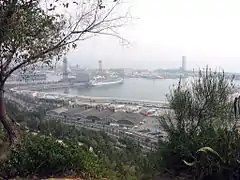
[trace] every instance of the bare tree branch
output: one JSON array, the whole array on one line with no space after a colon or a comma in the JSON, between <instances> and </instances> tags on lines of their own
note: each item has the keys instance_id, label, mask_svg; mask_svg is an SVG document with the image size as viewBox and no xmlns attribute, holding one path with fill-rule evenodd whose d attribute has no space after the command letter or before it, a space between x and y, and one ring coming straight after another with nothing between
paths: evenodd
<instances>
[{"instance_id":1,"label":"bare tree branch","mask_svg":"<svg viewBox=\"0 0 240 180\"><path fill-rule=\"evenodd\" d=\"M76 43L90 38L99 35L113 36L122 41L127 42L116 30L128 23L128 20L132 18L126 13L118 10L121 4L120 0L107 1L97 0L91 0L87 1L83 0L78 0L74 1L70 0L5 0L0 2L0 35L0 88L1 92L0 105L0 117L3 124L8 131L11 142L13 142L15 126L4 116L5 112L2 101L3 101L3 88L5 83L11 74L19 70L26 70L37 65L42 64L50 65L55 59L59 60L62 55L72 48L76 48Z\"/></svg>"}]
</instances>

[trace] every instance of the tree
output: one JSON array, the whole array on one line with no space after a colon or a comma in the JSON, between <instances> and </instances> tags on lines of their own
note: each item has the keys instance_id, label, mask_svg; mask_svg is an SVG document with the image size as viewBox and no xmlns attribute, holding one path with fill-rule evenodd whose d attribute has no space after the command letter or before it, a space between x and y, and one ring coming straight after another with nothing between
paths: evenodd
<instances>
[{"instance_id":1,"label":"tree","mask_svg":"<svg viewBox=\"0 0 240 180\"><path fill-rule=\"evenodd\" d=\"M107 2L100 0L78 0L74 1L68 0L51 0L47 1L35 0L4 0L0 2L0 87L0 119L9 136L10 145L16 144L19 140L20 134L19 129L15 122L6 115L4 104L4 85L9 76L16 71L27 71L33 68L37 65L41 65L45 64L50 65L61 58L70 48L76 48L76 43L83 40L90 38L99 34L114 36L123 40L124 40L115 29L127 23L129 16L127 13L122 15L121 11L118 11L121 4L120 0L115 0L112 2Z\"/></svg>"},{"instance_id":2,"label":"tree","mask_svg":"<svg viewBox=\"0 0 240 180\"><path fill-rule=\"evenodd\" d=\"M233 103L230 98L233 91L233 85L232 81L226 78L224 72L213 72L209 69L207 67L205 71L200 71L197 78L196 76L190 83L182 83L181 80L177 86L169 93L168 97L169 105L172 110L171 113L164 115L160 120L161 126L168 136L167 141L160 142L159 146L160 148L156 156L152 157L162 162L154 165L159 167L180 172L187 172L189 167L184 164L182 160L193 161L193 156L199 148L205 147L204 146L219 150L224 154L226 149L230 149L229 141L224 141L228 138L228 134L232 135L231 141L237 141L233 132L235 132L235 119L233 115ZM225 137L224 133L227 134Z\"/></svg>"},{"instance_id":3,"label":"tree","mask_svg":"<svg viewBox=\"0 0 240 180\"><path fill-rule=\"evenodd\" d=\"M180 79L178 86L171 91L167 96L169 103L170 107L174 112L171 117L168 116L162 117L161 124L167 129L173 129L182 130L188 132L196 133L200 125L206 123L213 123L215 127L220 126L225 127L229 125L229 119L232 118L232 103L230 99L234 87L232 81L226 78L224 72L213 72L209 69L207 67L205 71L200 70L197 77L190 83L182 83Z\"/></svg>"}]
</instances>

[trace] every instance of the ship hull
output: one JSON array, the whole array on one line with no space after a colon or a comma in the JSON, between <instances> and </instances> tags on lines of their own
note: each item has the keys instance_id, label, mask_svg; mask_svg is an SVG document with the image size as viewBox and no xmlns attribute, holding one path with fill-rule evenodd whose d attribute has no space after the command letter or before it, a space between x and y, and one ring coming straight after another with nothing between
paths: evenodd
<instances>
[{"instance_id":1,"label":"ship hull","mask_svg":"<svg viewBox=\"0 0 240 180\"><path fill-rule=\"evenodd\" d=\"M108 82L90 82L90 86L107 86L117 84L122 84L124 80L122 79L120 79L120 80Z\"/></svg>"}]
</instances>

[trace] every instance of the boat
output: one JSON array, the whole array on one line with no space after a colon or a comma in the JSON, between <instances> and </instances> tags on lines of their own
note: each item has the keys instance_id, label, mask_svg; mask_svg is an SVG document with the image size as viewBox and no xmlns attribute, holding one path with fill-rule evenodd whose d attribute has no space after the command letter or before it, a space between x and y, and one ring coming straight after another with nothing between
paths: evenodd
<instances>
[{"instance_id":1,"label":"boat","mask_svg":"<svg viewBox=\"0 0 240 180\"><path fill-rule=\"evenodd\" d=\"M109 76L107 77L98 75L92 78L94 79L90 81L89 84L91 86L104 86L108 85L121 84L124 82L124 79L120 77L112 75L113 76Z\"/></svg>"}]
</instances>

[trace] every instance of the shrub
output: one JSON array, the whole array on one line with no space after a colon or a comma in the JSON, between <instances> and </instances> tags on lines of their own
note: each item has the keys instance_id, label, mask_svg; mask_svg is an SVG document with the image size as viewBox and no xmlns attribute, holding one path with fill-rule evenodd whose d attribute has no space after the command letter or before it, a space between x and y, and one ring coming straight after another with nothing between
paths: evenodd
<instances>
[{"instance_id":1,"label":"shrub","mask_svg":"<svg viewBox=\"0 0 240 180\"><path fill-rule=\"evenodd\" d=\"M54 172L48 168L45 174L49 175L50 174L55 173L55 168L59 169L60 174L65 167L66 171L71 167L83 168L83 172L91 175L93 174L97 176L111 177L113 179L129 180L129 179L139 179L141 172L141 165L145 158L139 146L136 142L125 139L124 141L113 138L109 136L104 132L94 131L64 124L59 121L51 120L44 120L37 116L38 112L32 112L28 113L21 113L24 117L20 124L25 125L30 132L38 132L39 135L44 135L48 140L50 137L49 144L52 140L61 139L69 146L73 144L78 144L79 142L83 144L86 149L90 143L93 148L96 156L89 156L89 152L86 150L82 150L83 146L79 151L79 146L66 149L57 143L57 145L61 150L60 155L55 158L61 156L66 167L61 166L61 163L52 165ZM23 147L19 148L15 156L17 156L20 162L22 161L20 153L27 153L28 150L32 151L32 146L37 146L37 148L41 147L42 151L49 149L47 143L40 141L37 143L32 136L27 136L24 140ZM21 175L34 174L44 175L45 170L40 168L36 171L33 169L23 168L28 170L27 172L21 169ZM8 168L7 165L11 165L13 156L10 160L5 167L5 173L8 172L14 175L16 174L13 168ZM71 166L71 162L76 165L77 160L83 166ZM27 165L32 166L31 161L26 161ZM74 150L76 150L75 154L72 158L71 154L72 154ZM27 144L29 137L32 144ZM64 162L71 158L68 162L70 165ZM38 154L35 155L31 153L31 156L38 156ZM88 162L88 158L94 159ZM56 161L57 159L51 159L51 161ZM49 154L53 151L48 150ZM45 143L45 147L41 142ZM30 156L28 153L26 158ZM44 163L43 167L47 167ZM54 153L54 158L57 153ZM40 164L40 161L35 164ZM53 147L53 149L57 149Z\"/></svg>"},{"instance_id":2,"label":"shrub","mask_svg":"<svg viewBox=\"0 0 240 180\"><path fill-rule=\"evenodd\" d=\"M213 180L236 180L240 179L240 138L237 131L230 131L226 129L219 129L215 133L215 138L216 142L211 143L217 151L216 151L210 147L203 147L197 150L192 163L190 163L183 161L186 165L192 167L194 171L196 178L201 179L205 178L209 178Z\"/></svg>"},{"instance_id":3,"label":"shrub","mask_svg":"<svg viewBox=\"0 0 240 180\"><path fill-rule=\"evenodd\" d=\"M160 142L160 147L158 151L151 155L155 159L150 164L154 169L155 171L166 170L175 174L186 173L196 175L196 168L189 167L183 162L191 162L197 159L196 158L195 154L201 147L209 147L218 150L219 155L230 160L227 164L232 170L237 168L233 159L238 159L240 149L239 142L239 138L235 128L236 123L233 117L232 108L233 107L229 98L233 90L233 85L231 80L226 79L224 73L218 72L212 72L207 67L205 72L201 71L200 70L198 78L195 78L190 84L179 82L178 86L173 89L168 96L169 105L172 110L171 112L161 117L160 121L160 125L168 135L168 140ZM207 171L211 171L211 165L210 167L207 160L205 164Z\"/></svg>"},{"instance_id":4,"label":"shrub","mask_svg":"<svg viewBox=\"0 0 240 180\"><path fill-rule=\"evenodd\" d=\"M63 144L56 141L56 139L51 137L42 136L36 135L26 135L23 142L22 146L13 151L8 161L5 162L2 167L2 172L11 177L20 176L25 177L32 174L40 176L38 177L49 176L59 174L63 174L68 171L73 170L76 172L84 172L96 177L100 177L104 169L101 163L96 156L92 153L87 151L88 148L80 147L76 144L69 142Z\"/></svg>"}]
</instances>

